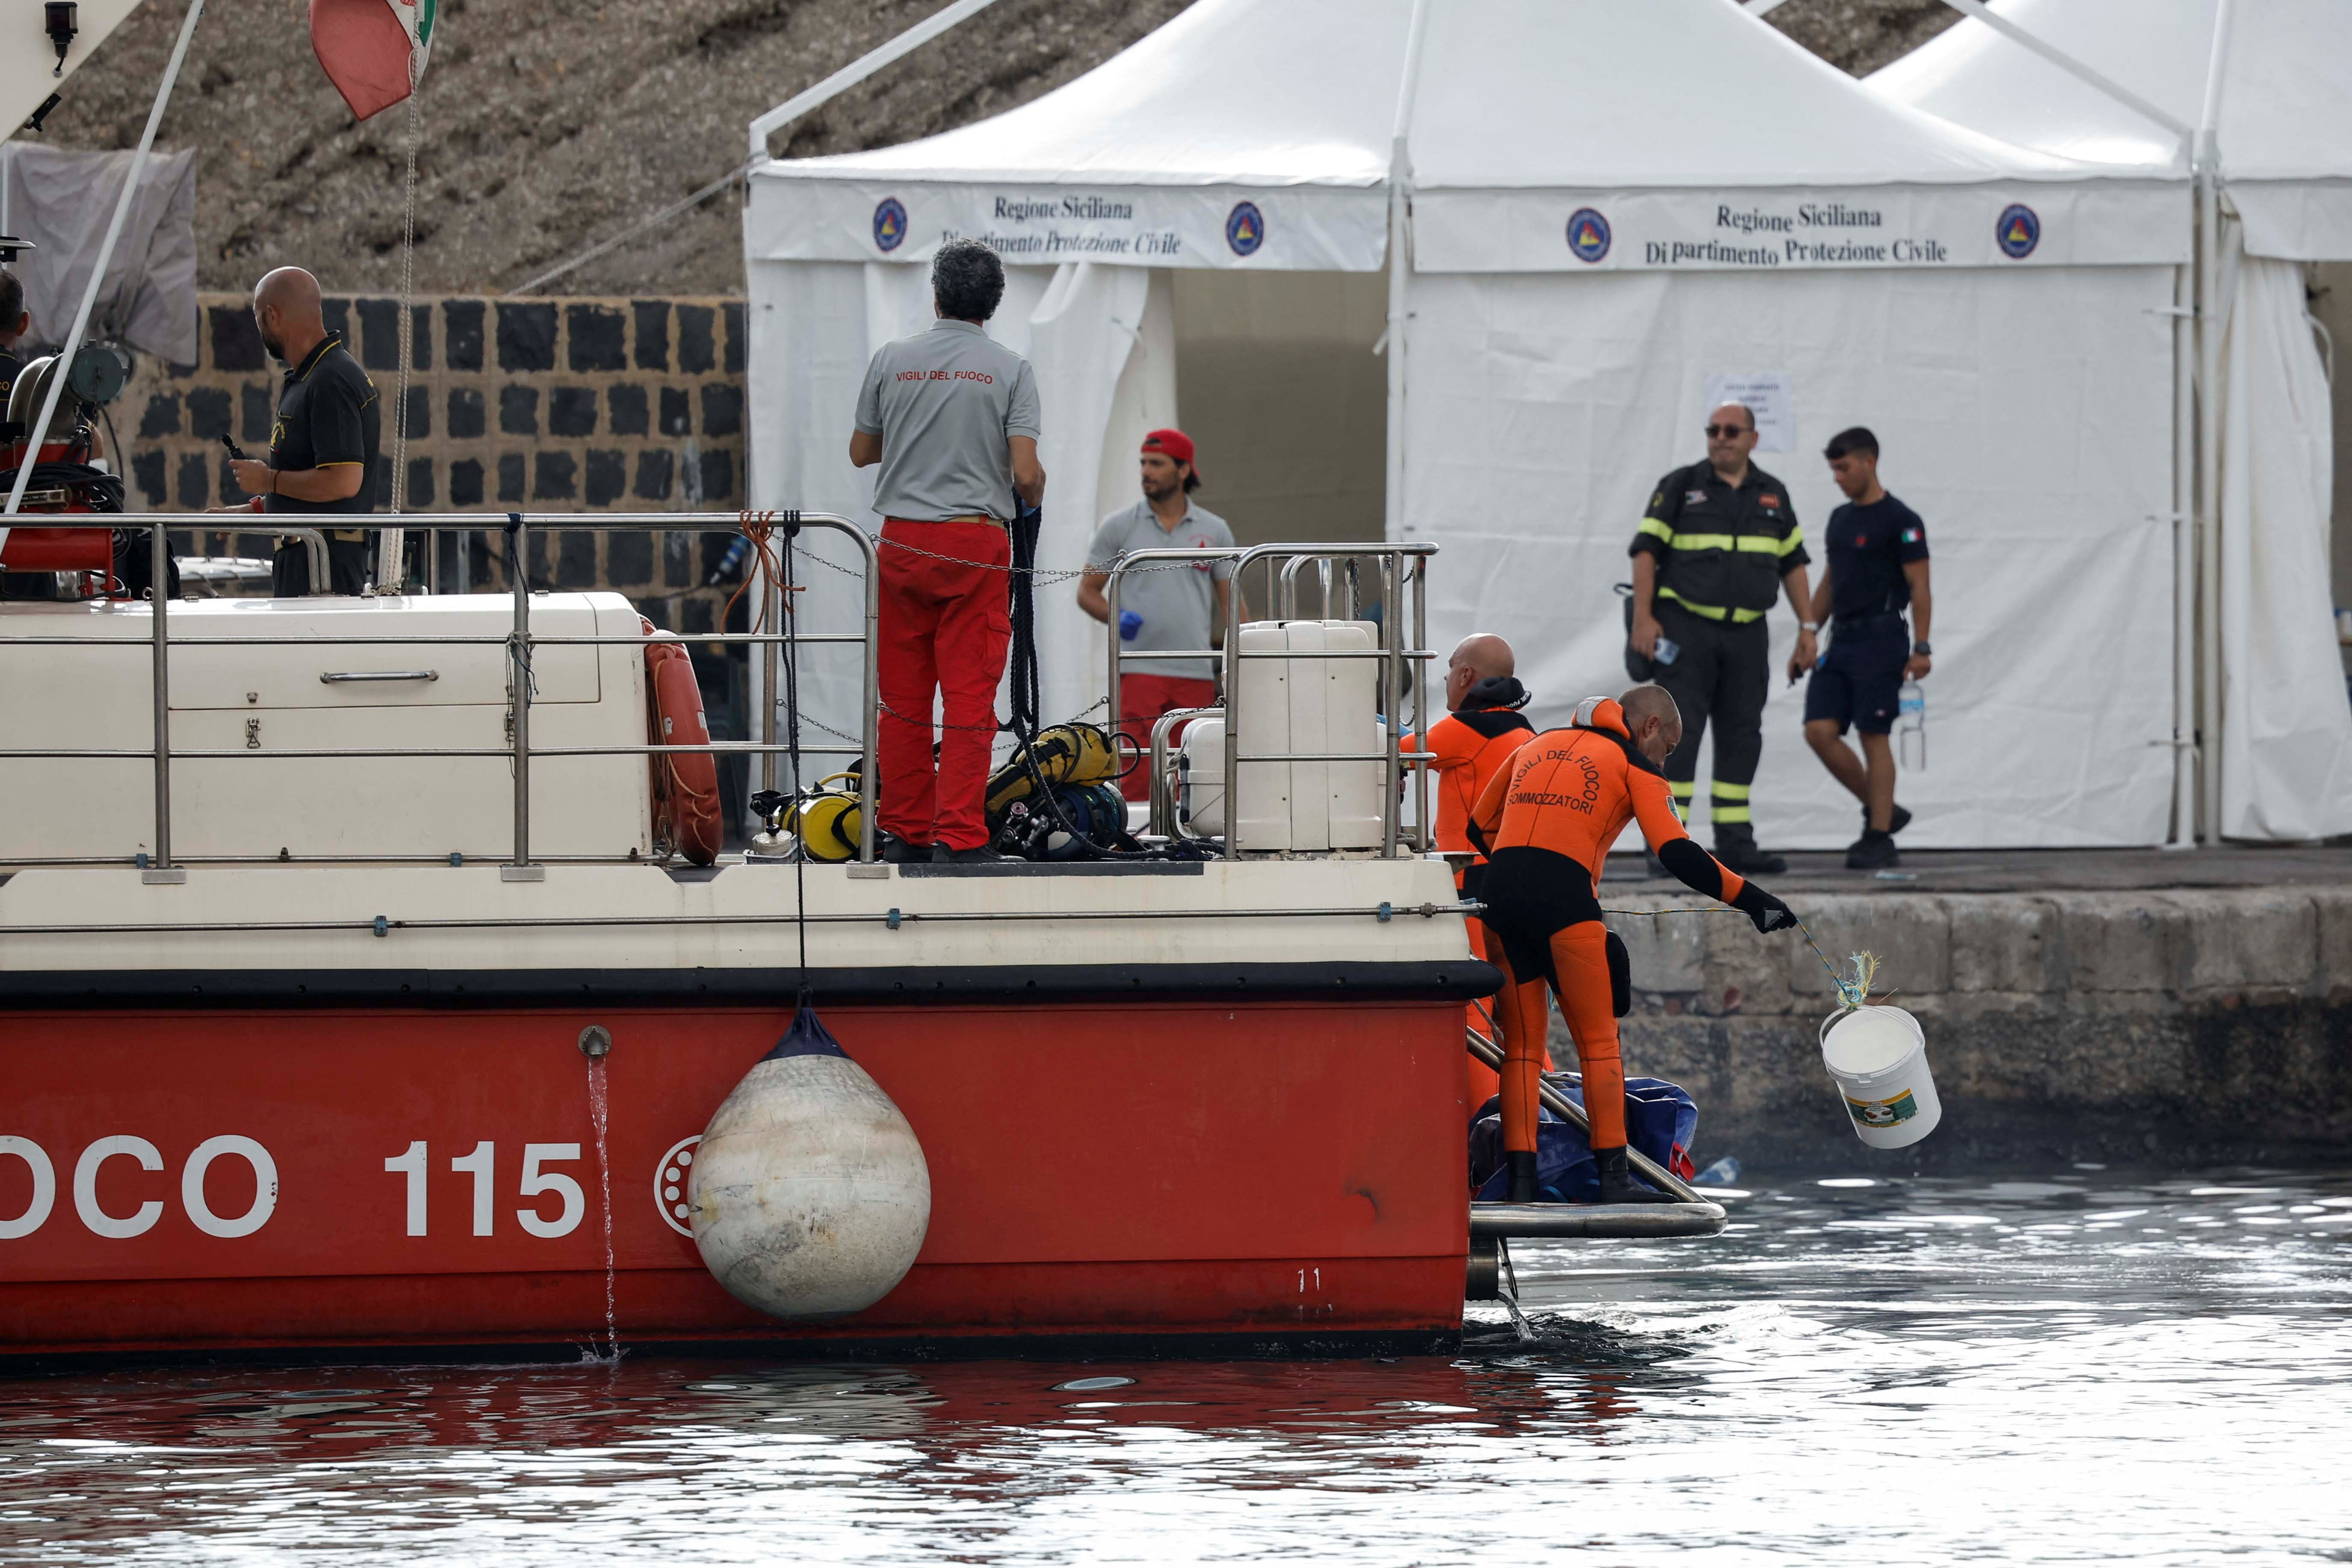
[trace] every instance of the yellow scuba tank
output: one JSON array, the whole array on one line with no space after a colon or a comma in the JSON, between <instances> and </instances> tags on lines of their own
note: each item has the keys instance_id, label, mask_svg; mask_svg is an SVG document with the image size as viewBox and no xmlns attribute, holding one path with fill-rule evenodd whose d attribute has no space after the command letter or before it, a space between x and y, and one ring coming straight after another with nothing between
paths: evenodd
<instances>
[{"instance_id":1,"label":"yellow scuba tank","mask_svg":"<svg viewBox=\"0 0 2352 1568\"><path fill-rule=\"evenodd\" d=\"M1028 752L1049 787L1082 787L1113 778L1119 772L1120 757L1108 733L1095 725L1072 721L1042 730ZM990 775L985 796L985 810L992 821L1000 820L1012 804L1028 797L1035 787L1032 774L1018 752Z\"/></svg>"},{"instance_id":2,"label":"yellow scuba tank","mask_svg":"<svg viewBox=\"0 0 2352 1568\"><path fill-rule=\"evenodd\" d=\"M788 802L780 820L781 830L797 837L810 860L835 864L856 858L864 823L856 772L842 772L818 781L810 790Z\"/></svg>"}]
</instances>

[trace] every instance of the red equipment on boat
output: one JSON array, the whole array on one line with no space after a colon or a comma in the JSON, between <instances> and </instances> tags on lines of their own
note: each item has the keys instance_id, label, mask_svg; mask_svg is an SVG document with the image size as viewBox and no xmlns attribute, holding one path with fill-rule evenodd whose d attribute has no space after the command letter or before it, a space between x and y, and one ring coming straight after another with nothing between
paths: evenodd
<instances>
[{"instance_id":1,"label":"red equipment on boat","mask_svg":"<svg viewBox=\"0 0 2352 1568\"><path fill-rule=\"evenodd\" d=\"M0 567L19 572L68 571L108 572L112 564L112 534L104 530L11 527L0 547ZM91 514L100 510L81 486L46 484L37 469L23 502L22 514ZM88 445L78 442L44 442L37 460L39 465L83 465L89 459ZM0 473L13 479L14 470L25 460L23 443L0 446Z\"/></svg>"}]
</instances>

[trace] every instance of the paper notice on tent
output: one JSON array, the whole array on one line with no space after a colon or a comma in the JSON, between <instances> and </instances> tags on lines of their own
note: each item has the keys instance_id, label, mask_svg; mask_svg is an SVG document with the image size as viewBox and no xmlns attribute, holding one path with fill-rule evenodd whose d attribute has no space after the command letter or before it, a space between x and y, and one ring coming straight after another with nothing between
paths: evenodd
<instances>
[{"instance_id":1,"label":"paper notice on tent","mask_svg":"<svg viewBox=\"0 0 2352 1568\"><path fill-rule=\"evenodd\" d=\"M1769 453L1785 453L1796 450L1796 421L1791 376L1786 372L1762 372L1755 373L1715 373L1707 376L1706 399L1708 412L1730 403L1742 404L1751 412L1759 437L1756 451Z\"/></svg>"}]
</instances>

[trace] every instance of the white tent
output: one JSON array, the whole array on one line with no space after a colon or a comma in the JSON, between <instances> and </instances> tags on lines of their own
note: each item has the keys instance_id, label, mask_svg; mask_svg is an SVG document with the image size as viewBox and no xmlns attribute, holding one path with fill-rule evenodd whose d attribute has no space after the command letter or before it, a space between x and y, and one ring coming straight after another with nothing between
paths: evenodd
<instances>
[{"instance_id":1,"label":"white tent","mask_svg":"<svg viewBox=\"0 0 2352 1568\"><path fill-rule=\"evenodd\" d=\"M2352 831L2352 717L2329 607L2330 399L2321 356L2305 313L2304 262L2352 259L2352 8L2336 0L2259 0L2223 7L2214 0L1996 0L1995 12L2185 125L2210 129L2221 201L2210 258L2210 369L2219 390L2208 400L2208 509L2219 517L2218 548L2207 547L2206 607L2220 633L2207 643L2205 731L2221 732L2208 757L2208 822L2230 837L2300 839ZM2146 173L2184 173L2193 150L2179 135L1972 19L1873 76L1867 85L1890 99L2042 150Z\"/></svg>"},{"instance_id":2,"label":"white tent","mask_svg":"<svg viewBox=\"0 0 2352 1568\"><path fill-rule=\"evenodd\" d=\"M2178 174L2105 170L2009 146L1885 101L1722 0L1429 0L1416 87L1403 94L1415 10L1406 0L1207 0L1087 78L1006 115L905 148L756 168L747 226L756 504L857 507L864 491L845 459L854 385L870 349L928 314L919 263L946 234L984 234L1026 268L995 330L1037 362L1048 429L1047 563L1075 564L1098 507L1124 495L1131 410L1180 390L1153 344L1164 276L1184 268L1365 272L1387 267L1392 132L1403 121L1410 213L1394 531L1444 546L1433 574L1433 640L1483 626L1512 637L1543 719L1623 682L1617 598L1628 540L1659 472L1694 459L1713 381L1763 384L1790 450L1765 454L1816 535L1836 497L1815 451L1836 428L1868 422L1886 442L1889 481L1927 518L1937 550L1938 671L1931 682L1932 765L1905 784L1919 844L2137 844L2165 836L2170 778L2172 359L2168 313L2189 244L2189 203ZM1829 847L1853 837L1854 812L1797 741L1798 692L1775 690L1755 815L1768 842ZM1051 710L1081 706L1092 674L1087 631L1059 588L1040 593ZM1188 408L1222 395L1213 369L1181 388Z\"/></svg>"}]
</instances>

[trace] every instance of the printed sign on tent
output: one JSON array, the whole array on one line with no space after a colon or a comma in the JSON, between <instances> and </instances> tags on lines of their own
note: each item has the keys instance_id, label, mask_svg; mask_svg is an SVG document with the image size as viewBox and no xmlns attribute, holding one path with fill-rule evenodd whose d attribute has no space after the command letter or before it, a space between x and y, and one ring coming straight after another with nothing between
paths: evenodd
<instances>
[{"instance_id":1,"label":"printed sign on tent","mask_svg":"<svg viewBox=\"0 0 2352 1568\"><path fill-rule=\"evenodd\" d=\"M1796 450L1797 435L1791 376L1786 372L1715 373L1707 377L1706 408L1708 413L1726 403L1741 403L1752 411L1759 436L1757 451L1780 454Z\"/></svg>"}]
</instances>

